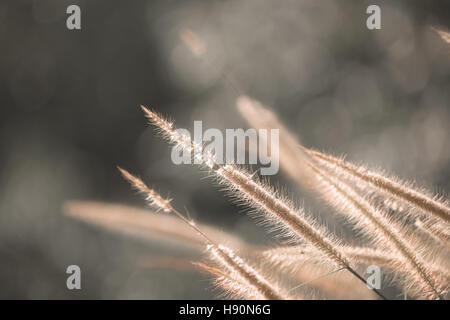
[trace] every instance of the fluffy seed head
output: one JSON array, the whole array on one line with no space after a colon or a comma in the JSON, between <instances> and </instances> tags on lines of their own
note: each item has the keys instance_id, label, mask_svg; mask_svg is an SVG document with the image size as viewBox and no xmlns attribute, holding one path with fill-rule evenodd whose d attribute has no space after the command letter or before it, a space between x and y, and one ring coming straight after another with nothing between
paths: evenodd
<instances>
[{"instance_id":1,"label":"fluffy seed head","mask_svg":"<svg viewBox=\"0 0 450 320\"><path fill-rule=\"evenodd\" d=\"M449 44L450 44L450 33L438 28L434 27L431 28L440 36L443 41Z\"/></svg>"},{"instance_id":2,"label":"fluffy seed head","mask_svg":"<svg viewBox=\"0 0 450 320\"><path fill-rule=\"evenodd\" d=\"M145 194L147 202L153 207L158 210L161 210L167 213L172 211L170 203L170 199L165 199L159 195L156 191L147 187L145 183L139 178L134 176L127 171L119 167L117 167L123 176L135 189L141 193Z\"/></svg>"},{"instance_id":3,"label":"fluffy seed head","mask_svg":"<svg viewBox=\"0 0 450 320\"><path fill-rule=\"evenodd\" d=\"M232 288L234 292L243 294L246 297L256 299L272 300L291 299L286 293L283 293L281 289L276 285L271 283L258 271L234 253L231 249L221 245L209 244L207 249L213 261L220 265L224 269L223 273L227 276L223 279L227 281L227 287Z\"/></svg>"}]
</instances>

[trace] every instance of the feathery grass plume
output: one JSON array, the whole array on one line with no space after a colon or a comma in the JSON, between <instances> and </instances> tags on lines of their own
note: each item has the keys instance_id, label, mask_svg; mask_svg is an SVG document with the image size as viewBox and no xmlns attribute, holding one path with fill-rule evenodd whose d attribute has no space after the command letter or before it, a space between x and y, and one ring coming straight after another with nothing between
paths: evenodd
<instances>
[{"instance_id":1,"label":"feathery grass plume","mask_svg":"<svg viewBox=\"0 0 450 320\"><path fill-rule=\"evenodd\" d=\"M450 44L450 33L439 28L435 27L431 27L431 29L437 33L441 38L442 40L448 44Z\"/></svg>"},{"instance_id":2,"label":"feathery grass plume","mask_svg":"<svg viewBox=\"0 0 450 320\"><path fill-rule=\"evenodd\" d=\"M232 250L220 244L217 244L204 233L193 221L189 220L178 211L172 207L169 201L163 198L155 191L147 187L141 179L118 167L124 178L134 187L140 192L144 194L148 203L152 206L165 212L174 214L197 233L202 236L205 242L207 250L210 254L213 260L219 263L225 270L224 272L232 279L237 279L242 286L241 290L251 292L259 299L278 300L289 299L290 297L282 292L280 288L270 282L240 257L234 254Z\"/></svg>"},{"instance_id":3,"label":"feathery grass plume","mask_svg":"<svg viewBox=\"0 0 450 320\"><path fill-rule=\"evenodd\" d=\"M305 148L301 146L302 149L333 174L359 187L365 193L375 192L375 194L380 194L385 198L385 202L395 205L391 209L398 212L402 204L407 204L410 208L402 212L404 221L408 216L416 221L416 228L428 236L434 239L439 239L438 243L450 249L450 235L448 225L445 219L450 211L448 203L430 195L424 190L415 189L412 185L401 181L394 177L388 177L379 173L370 170L362 166L358 166L332 156L320 152ZM417 236L418 241L427 245ZM428 216L423 216L422 212Z\"/></svg>"},{"instance_id":4,"label":"feathery grass plume","mask_svg":"<svg viewBox=\"0 0 450 320\"><path fill-rule=\"evenodd\" d=\"M388 177L368 169L362 166L357 166L332 156L316 151L311 150L304 148L304 151L319 160L331 170L342 171L348 174L348 178L353 178L358 182L362 182L366 183L387 195L407 203L447 223L450 223L450 208L446 203L428 195L424 190L416 190L410 185L400 181L396 178Z\"/></svg>"},{"instance_id":5,"label":"feathery grass plume","mask_svg":"<svg viewBox=\"0 0 450 320\"><path fill-rule=\"evenodd\" d=\"M371 171L361 166L359 167L335 157L303 147L296 137L283 126L272 112L265 108L257 101L246 96L242 96L237 99L236 105L238 110L251 125L257 128L280 128L280 150L283 145L283 150L290 150L287 152L279 152L284 155L280 160L280 164L287 172L291 177L298 177L299 168L304 162L313 158L321 163L327 164L327 167L333 171L340 169L346 172L358 182L362 182L368 184L387 195L391 196L415 206L427 212L431 215L442 219L448 222L450 221L450 209L446 203L426 194L423 190L416 190L410 185L399 181L395 178L388 178L379 173ZM301 185L305 184L298 178L296 179ZM306 175L302 172L302 176Z\"/></svg>"},{"instance_id":6,"label":"feathery grass plume","mask_svg":"<svg viewBox=\"0 0 450 320\"><path fill-rule=\"evenodd\" d=\"M211 259L219 265L219 267L225 271L224 273L228 275L227 283L229 287L233 289L232 292L236 293L240 292L243 297L250 299L268 299L272 300L289 299L293 299L289 295L281 290L278 286L271 283L264 277L262 276L260 271L257 271L241 258L235 254L232 250L224 246L220 245L209 244L206 249L210 254Z\"/></svg>"},{"instance_id":7,"label":"feathery grass plume","mask_svg":"<svg viewBox=\"0 0 450 320\"><path fill-rule=\"evenodd\" d=\"M297 210L280 197L267 186L256 180L248 173L233 165L222 165L217 162L213 154L203 152L202 148L191 141L190 137L181 135L174 130L173 124L168 122L155 113L142 106L141 107L150 123L157 126L162 134L168 141L177 146L180 146L190 152L194 150L194 156L201 161L203 166L208 167L218 180L238 196L238 200L244 200L247 204L256 209L266 213L265 218L270 222L276 224L285 230L287 234L299 240L305 239L317 248L330 260L338 266L345 268L361 281L365 283L365 281L352 267L350 262L345 255L341 253L338 249L337 241L330 236L324 229L320 228L312 221L308 219L302 210ZM374 290L379 296L384 298L378 291Z\"/></svg>"},{"instance_id":8,"label":"feathery grass plume","mask_svg":"<svg viewBox=\"0 0 450 320\"><path fill-rule=\"evenodd\" d=\"M84 201L66 201L63 206L63 211L65 215L82 221L91 224L105 228L109 230L122 233L140 239L152 241L158 241L162 244L172 243L177 246L190 249L197 253L201 253L204 248L204 242L203 238L185 227L185 223L181 221L176 217L169 215L163 215L150 211L128 206L104 202ZM258 250L258 247L244 242L236 236L225 232L213 226L202 224L197 225L208 234L210 238L219 243L223 243L232 248L244 253Z\"/></svg>"},{"instance_id":9,"label":"feathery grass plume","mask_svg":"<svg viewBox=\"0 0 450 320\"><path fill-rule=\"evenodd\" d=\"M432 222L427 219L423 219L417 218L415 222L415 226L424 233L437 242L441 244L444 244L448 251L450 249L450 228L438 222L434 221Z\"/></svg>"},{"instance_id":10,"label":"feathery grass plume","mask_svg":"<svg viewBox=\"0 0 450 320\"><path fill-rule=\"evenodd\" d=\"M304 154L300 157L299 158L299 153L294 153L293 157L289 155L287 156L285 155L290 153L288 152L281 153L284 155L282 159L286 161L282 161L281 165L282 167L284 166L288 168L288 169L284 169L289 172L289 171L294 172L291 176L294 176L299 184L305 186L305 184L304 179L298 177L300 176L298 172L295 172L296 170L295 171L296 165L297 167L297 171L299 171L299 163L301 163L302 162L297 160L304 158ZM247 117L247 121L251 122L251 119L253 119L258 122L258 121L261 122L261 118L265 119L261 113L255 113L256 116L252 118L252 117ZM412 262L410 256L406 259L409 260L411 265L415 265L416 272L417 271L420 275L420 270L418 270L419 265L418 267L413 260ZM305 170L301 169L305 166L300 166L301 172L305 173ZM290 167L295 169L294 170L289 170L289 159L290 161ZM287 143L287 150L289 150L290 143ZM313 180L310 184L314 185L316 184ZM283 142L281 142L280 149L282 148L283 144ZM270 113L269 116L269 121L274 119L270 119ZM403 228L397 228L400 230ZM278 126L275 127L278 128ZM309 178L308 181L310 181ZM288 161L285 160L287 159ZM394 245L395 247L395 242Z\"/></svg>"},{"instance_id":11,"label":"feathery grass plume","mask_svg":"<svg viewBox=\"0 0 450 320\"><path fill-rule=\"evenodd\" d=\"M293 273L307 270L308 273L310 269L315 271L320 270L323 274L327 269L323 270L320 253L309 246L301 245L299 246L284 247L269 249L261 253L264 258L276 268ZM365 265L376 265L391 271L393 274L402 274L408 276L408 271L403 268L399 267L398 257L378 249L359 247L343 246L342 249L348 256L354 262ZM439 281L442 296L446 295L450 287L450 272L446 267L436 264L430 269L430 273ZM423 296L421 287L413 284L408 287L408 293L412 296L419 297ZM322 290L326 290L328 285L320 282L311 284ZM399 284L403 287L403 283Z\"/></svg>"},{"instance_id":12,"label":"feathery grass plume","mask_svg":"<svg viewBox=\"0 0 450 320\"><path fill-rule=\"evenodd\" d=\"M302 146L296 137L285 128L271 111L263 107L261 103L246 96L240 96L236 102L237 108L250 125L257 128L276 128L280 130L280 152L283 156L280 159L280 166L301 187L310 191L320 192L317 187L320 184L316 177L306 164L307 161L312 162L313 159L322 163L323 161L318 155L320 154ZM423 221L422 228L441 240L448 248L450 235L446 231L448 228L437 223L432 219L428 218ZM426 203L430 204L439 211L444 212L449 209L446 203L433 198L411 188L403 182L404 190L411 190L410 195L414 195L419 205ZM353 177L354 186L361 188L357 191L362 192L368 195L372 190L367 189L367 184L371 181L370 177L364 181L353 175L347 173L346 177ZM386 183L383 189L372 183L373 188L377 191L388 190L383 193L391 196L397 196L402 194L401 190L389 194L388 189L389 185L396 185L395 179L390 182ZM412 215L416 220L418 217L414 210L408 210L407 214ZM334 175L344 170L338 170L335 165L335 170L331 170ZM360 172L366 172L366 169L361 168ZM326 169L332 169L329 163ZM381 179L388 179L378 174ZM334 158L336 161L344 162L341 160ZM321 154L325 157L332 157L327 155ZM421 198L428 199L425 202ZM412 201L414 197L409 196ZM430 208L430 205L424 207ZM402 185L399 181L397 184Z\"/></svg>"},{"instance_id":13,"label":"feathery grass plume","mask_svg":"<svg viewBox=\"0 0 450 320\"><path fill-rule=\"evenodd\" d=\"M392 197L379 192L370 186L363 183L353 183L344 177L340 178L353 185L353 186L358 193L365 195L370 202L377 205L382 210L387 212L390 218L394 219L414 240L411 244L417 245L421 248L431 250L434 248L439 247L444 250L450 250L450 236L449 231L444 222L440 221L434 217L431 217L419 209L414 208Z\"/></svg>"},{"instance_id":14,"label":"feathery grass plume","mask_svg":"<svg viewBox=\"0 0 450 320\"><path fill-rule=\"evenodd\" d=\"M294 286L291 290L304 287L305 285L318 291L328 299L372 299L376 298L375 293L367 289L366 284L361 282L350 273L342 272L343 268L336 269L335 266L324 264L323 254L310 245L306 244L294 246L273 248L255 252L255 256L259 259L265 262L266 267L271 269L275 272L285 274L288 278L300 283L300 285Z\"/></svg>"},{"instance_id":15,"label":"feathery grass plume","mask_svg":"<svg viewBox=\"0 0 450 320\"><path fill-rule=\"evenodd\" d=\"M260 295L258 293L248 289L248 287L238 279L232 277L220 269L216 267L209 264L203 263L193 263L195 266L205 273L214 277L213 280L215 287L222 289L225 293L219 297L222 297L232 299L242 298L247 300L254 299L260 299Z\"/></svg>"},{"instance_id":16,"label":"feathery grass plume","mask_svg":"<svg viewBox=\"0 0 450 320\"><path fill-rule=\"evenodd\" d=\"M404 201L414 201L419 209L426 208L445 214L449 209L445 202L434 199L430 196L427 196L425 192L416 191L405 183L397 182L393 179L390 180L377 173L370 173L367 169L348 164L341 160L325 154L310 150L302 146L298 141L279 121L274 114L265 108L257 101L245 96L242 96L237 99L237 108L247 121L253 126L259 128L280 128L280 152L283 156L280 160L280 165L300 186L309 190L313 189L313 186L318 184L315 176L311 174L311 170L307 170L306 161L311 161L311 156L314 160L327 163L327 169L329 169L335 174L344 171L344 167L340 171L338 163L349 166L350 171L355 174L347 174L346 178L352 178L356 186L360 186L366 194L371 191L362 186L369 184L378 191L388 196L400 197ZM434 222L432 219L426 219L421 227L430 233L442 240L448 247L450 235L446 231L446 227ZM365 181L361 181L356 174L363 174L368 171ZM417 215L414 215L415 210L406 212L412 215L417 219ZM396 184L400 187L390 191ZM331 163L332 158L334 167L330 169ZM330 158L330 162L325 162L326 158ZM407 195L402 198L402 193ZM385 184L381 181L386 180Z\"/></svg>"},{"instance_id":17,"label":"feathery grass plume","mask_svg":"<svg viewBox=\"0 0 450 320\"><path fill-rule=\"evenodd\" d=\"M198 262L191 263L200 270L209 275L211 275L215 278L212 279L215 287L220 288L225 292L224 296L231 299L242 298L249 300L250 299L247 295L249 291L243 290L243 285L230 277L230 276L218 268L209 264Z\"/></svg>"},{"instance_id":18,"label":"feathery grass plume","mask_svg":"<svg viewBox=\"0 0 450 320\"><path fill-rule=\"evenodd\" d=\"M219 178L219 182L225 184L236 196L239 201L243 201L247 203L258 210L268 213L267 219L273 224L277 224L282 228L291 236L301 240L305 239L323 253L338 266L345 267L350 267L351 263L343 254L336 249L337 245L336 240L333 239L313 221L308 218L302 210L294 209L287 201L279 196L268 186L257 180L250 174L232 165L226 165L217 169L216 173Z\"/></svg>"},{"instance_id":19,"label":"feathery grass plume","mask_svg":"<svg viewBox=\"0 0 450 320\"><path fill-rule=\"evenodd\" d=\"M157 192L149 188L144 184L142 180L132 175L127 171L119 167L116 167L121 173L126 180L130 182L134 189L146 196L146 200L150 206L157 210L161 210L164 212L168 213L172 211L172 208L170 204L171 199L165 199L160 196Z\"/></svg>"},{"instance_id":20,"label":"feathery grass plume","mask_svg":"<svg viewBox=\"0 0 450 320\"><path fill-rule=\"evenodd\" d=\"M422 286L425 296L432 298L442 298L436 277L428 270L425 263L415 248L402 238L404 234L402 227L392 220L387 217L385 212L375 207L366 198L359 194L350 186L335 176L327 170L317 165L315 158L303 157L303 151L299 151L299 155L288 161L294 161L301 157L303 165L315 175L315 178L313 186L315 191L319 194L321 198L352 222L357 229L364 230L369 238L378 245L388 246L399 254L402 258L398 260L404 268L408 269L413 276L413 280ZM252 124L256 124L258 128L265 126L270 128L279 123L275 115L266 109L266 119L265 123L257 123L257 120L248 118L251 109L258 111L263 109L261 105L256 103L250 103L255 100L251 100L244 105L240 104L238 108L246 119ZM291 137L288 143L292 143L296 140L290 132L285 129L280 134L281 139L287 136ZM282 156L280 162L285 161ZM294 178L299 178L295 174Z\"/></svg>"},{"instance_id":21,"label":"feathery grass plume","mask_svg":"<svg viewBox=\"0 0 450 320\"><path fill-rule=\"evenodd\" d=\"M309 246L302 245L298 246L293 246L268 249L261 253L270 263L288 268L297 268L300 262L306 262L317 265L321 263L320 253ZM377 265L381 267L387 268L397 272L405 272L403 268L398 268L397 257L382 250L365 247L342 246L341 250L346 253L349 258L356 263L368 265ZM431 270L436 276L441 275L442 277L448 284L450 280L450 272L445 268L436 264Z\"/></svg>"},{"instance_id":22,"label":"feathery grass plume","mask_svg":"<svg viewBox=\"0 0 450 320\"><path fill-rule=\"evenodd\" d=\"M282 136L280 147L280 152L283 156L284 161L281 161L281 165L291 176L295 176L298 183L305 187L313 178L308 170L302 170L303 166L301 165L306 156L305 152L299 152L297 147L301 145L297 140L278 120L270 111L266 109L257 101L243 95L237 98L237 107L247 120L256 127L266 127L279 128ZM448 222L450 221L450 209L447 204L443 203L428 196L422 191L416 191L406 184L384 177L380 174L368 172L366 168L360 168L359 173L363 172L367 172L366 182L372 181L375 186L382 189L393 192L393 195L400 197L409 202L427 211L428 210L444 219ZM193 53L198 55L198 47L202 48L202 54L205 50L205 45L190 29L184 29L180 32L180 36ZM450 34L437 28L432 27L446 42L450 42ZM341 162L344 161L322 154L320 154ZM308 154L313 150L303 148ZM358 168L349 164L351 169Z\"/></svg>"},{"instance_id":23,"label":"feathery grass plume","mask_svg":"<svg viewBox=\"0 0 450 320\"><path fill-rule=\"evenodd\" d=\"M323 189L327 188L324 199L332 203L334 207L338 209L347 216L350 221L354 222L355 226L368 233L375 243L384 246L386 250L388 246L394 250L401 256L400 263L409 270L414 277L415 281L421 283L426 294L431 297L438 298L442 297L439 288L437 279L430 273L425 263L415 248L404 240L405 234L400 226L396 222L385 215L385 212L378 209L373 206L363 197L359 195L349 186L332 176L328 176L312 164L311 168L323 182Z\"/></svg>"}]
</instances>

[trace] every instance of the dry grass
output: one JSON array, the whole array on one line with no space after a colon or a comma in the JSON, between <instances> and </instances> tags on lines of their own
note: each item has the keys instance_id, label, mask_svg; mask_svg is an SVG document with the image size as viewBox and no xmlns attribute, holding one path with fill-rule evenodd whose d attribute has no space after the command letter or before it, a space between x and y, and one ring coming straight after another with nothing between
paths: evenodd
<instances>
[{"instance_id":1,"label":"dry grass","mask_svg":"<svg viewBox=\"0 0 450 320\"><path fill-rule=\"evenodd\" d=\"M239 111L252 127L259 129L280 129L279 155L281 169L302 188L316 195L338 214L346 218L358 232L365 246L357 247L343 242L298 207L294 206L281 192L242 167L219 164L212 152L206 152L189 137L176 132L174 124L151 110L141 107L148 120L169 143L194 154L194 160L213 177L218 184L226 187L227 193L237 202L261 216L269 227L276 230L289 240L290 247L263 248L251 245L214 227L197 224L173 208L170 201L151 189L139 178L119 168L124 177L136 190L144 195L149 205L170 216L123 206L85 202L69 202L65 208L67 214L78 219L146 239L170 238L183 245L205 250L209 258L207 262L196 261L193 265L212 276L216 285L222 289L227 297L250 299L298 299L309 297L340 299L362 299L385 298L380 291L368 289L361 275L361 267L376 264L393 277L395 284L403 290L406 277L408 294L420 299L444 299L450 285L449 253L450 233L450 210L448 201L423 189L396 177L345 161L341 158L307 148L280 122L274 113L257 101L241 94L234 80L225 73L224 78L239 96L236 104ZM193 31L184 28L179 36L197 57L204 58L206 46ZM147 266L186 268L190 265L186 257L169 257L147 259ZM450 42L448 32L434 28L435 32L446 42ZM290 290L278 278L297 282Z\"/></svg>"},{"instance_id":2,"label":"dry grass","mask_svg":"<svg viewBox=\"0 0 450 320\"><path fill-rule=\"evenodd\" d=\"M384 196L393 197L411 205L416 209L421 209L428 215L428 219L439 218L447 224L449 208L445 202L436 200L422 192L415 190L408 186L361 167L357 167L325 154L310 150L302 146L288 130L282 127L280 135L284 149L293 150L284 157L280 158L282 168L292 168L295 163L303 167L299 176L294 170L287 171L302 188L305 184L303 180L305 176L314 176L307 186L315 192L337 212L345 216L359 230L376 245L387 251L392 250L398 254L399 258L395 261L400 269L408 270L413 281L410 285L418 285L422 295L437 298L442 298L444 291L439 282L438 277L430 271L430 265L419 252L424 247L420 238L408 237L407 229L388 214L387 210L373 203L367 195L374 188L383 193ZM279 122L275 115L258 102L247 97L240 97L237 101L238 110L251 125L258 128L279 128ZM263 114L262 120L254 114ZM368 187L361 187L361 183L366 183Z\"/></svg>"},{"instance_id":3,"label":"dry grass","mask_svg":"<svg viewBox=\"0 0 450 320\"><path fill-rule=\"evenodd\" d=\"M258 270L242 259L242 258L235 254L233 250L223 245L217 243L208 236L196 225L194 221L188 219L170 205L170 201L160 196L155 190L148 188L141 179L132 175L125 170L118 168L126 180L141 193L145 195L148 204L158 210L161 210L167 213L172 213L203 238L207 251L210 255L211 260L217 264L220 269L222 269L222 273L228 275L224 280L226 289L234 296L250 299L266 299L271 300L292 299L286 293Z\"/></svg>"},{"instance_id":4,"label":"dry grass","mask_svg":"<svg viewBox=\"0 0 450 320\"><path fill-rule=\"evenodd\" d=\"M446 251L445 246L437 235L446 232L447 221L443 215L448 209L446 203L396 180L325 154L302 147L290 132L282 126L280 148L286 151L287 157L280 156L281 166L306 190L316 193L339 213L348 218L378 249L367 247L353 247L343 243L299 208L295 207L278 191L245 170L234 165L221 165L216 160L214 154L206 153L188 137L177 133L173 124L146 108L142 107L146 117L169 142L194 153L201 167L207 169L219 184L224 186L237 202L252 209L263 217L268 225L282 232L295 246L264 249L249 245L235 237L209 226L198 225L173 208L169 199L162 198L155 190L148 188L142 180L119 168L121 173L155 210L175 215L175 217L122 206L88 202L69 202L65 207L66 213L73 217L114 230L146 238L171 238L191 247L206 249L210 260L206 263L197 262L196 266L214 277L214 283L224 291L227 297L250 299L289 299L305 297L348 298L371 299L375 293L382 297L381 292L368 290L356 266L375 264L396 274L402 274L409 279L408 293L419 298L444 298L450 283L447 259L428 259L421 251L428 243L423 236L423 229L430 233ZM239 111L258 128L272 128L280 124L271 112L246 96L238 100ZM382 197L401 202L412 207L406 214L418 217L414 224L416 232L411 232L411 227L389 217L385 208L375 205L370 196L377 191ZM280 272L286 277L301 282L294 289L301 289L301 293L292 294L269 275ZM152 264L163 266L177 257L167 257L161 261L157 261ZM252 115L260 111L265 116L255 119ZM177 266L186 267L186 261L182 259ZM415 201L422 198L433 206ZM248 257L245 259L236 254L236 250ZM255 261L260 261L259 266L255 268ZM425 220L418 219L425 216Z\"/></svg>"},{"instance_id":5,"label":"dry grass","mask_svg":"<svg viewBox=\"0 0 450 320\"><path fill-rule=\"evenodd\" d=\"M440 28L434 27L432 27L432 31L433 30L439 35L442 40L448 44L450 44L450 33Z\"/></svg>"},{"instance_id":6,"label":"dry grass","mask_svg":"<svg viewBox=\"0 0 450 320\"><path fill-rule=\"evenodd\" d=\"M339 249L337 240L333 237L323 228L306 216L303 211L295 208L270 187L257 180L254 176L235 166L229 165L222 165L217 162L214 155L203 151L202 147L194 143L189 136L180 135L174 128L173 123L167 121L157 114L142 106L141 107L150 123L156 127L159 133L172 144L189 152L193 151L194 156L203 167L207 168L220 183L225 185L231 193L239 201L262 213L268 224L275 225L284 232L287 237L299 241L305 240L315 247L323 254L323 258L328 260L338 266L346 269L356 277L364 282L361 276L356 272L347 258ZM132 184L136 187L141 182L137 182ZM373 290L383 297L376 289Z\"/></svg>"}]
</instances>

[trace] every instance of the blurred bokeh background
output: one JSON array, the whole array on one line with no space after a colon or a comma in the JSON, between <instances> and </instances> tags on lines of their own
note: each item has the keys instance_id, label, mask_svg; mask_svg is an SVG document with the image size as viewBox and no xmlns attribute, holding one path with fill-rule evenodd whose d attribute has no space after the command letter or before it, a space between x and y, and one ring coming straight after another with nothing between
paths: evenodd
<instances>
[{"instance_id":1,"label":"blurred bokeh background","mask_svg":"<svg viewBox=\"0 0 450 320\"><path fill-rule=\"evenodd\" d=\"M215 298L207 277L195 272L146 268L136 262L143 257L174 253L160 244L139 241L78 222L62 215L61 205L71 199L106 201L144 207L144 203L119 176L115 166L120 165L141 176L145 181L174 198L175 205L188 208L193 219L216 225L256 243L273 241L264 230L225 197L199 169L187 165L175 166L170 159L170 148L146 126L139 104L147 105L175 119L178 126L191 129L195 120L203 120L204 128L244 128L246 124L235 109L236 92L225 83L224 77L232 77L241 91L273 108L285 124L300 137L305 145L338 154L347 154L347 159L384 169L447 196L450 187L450 47L431 30L431 26L450 27L450 1L408 1L224 0L186 1L152 0L118 1L34 0L2 0L0 4L0 239L0 298L127 299ZM324 220L331 213L299 190L281 173L271 178L274 183L287 186L295 199ZM180 40L179 31L188 27L203 40L207 48L204 59L196 58ZM66 289L66 266L78 264L82 271L82 291ZM82 30L66 29L66 7L71 4L80 5ZM366 9L371 3L381 6L381 30L368 31ZM330 217L329 228L339 230Z\"/></svg>"}]
</instances>

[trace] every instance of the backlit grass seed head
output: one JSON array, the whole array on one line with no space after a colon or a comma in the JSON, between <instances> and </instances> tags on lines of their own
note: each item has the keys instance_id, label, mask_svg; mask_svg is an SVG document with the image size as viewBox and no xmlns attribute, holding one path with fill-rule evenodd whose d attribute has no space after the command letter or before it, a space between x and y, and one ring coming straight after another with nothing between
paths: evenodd
<instances>
[{"instance_id":1,"label":"backlit grass seed head","mask_svg":"<svg viewBox=\"0 0 450 320\"><path fill-rule=\"evenodd\" d=\"M240 257L235 254L231 249L219 244L220 245L210 245L207 246L207 251L210 253L212 260L219 264L224 269L228 281L234 279L233 283L234 289L237 292L245 293L245 296L249 296L255 299L267 299L271 300L292 299L276 285L270 282L258 271L251 266Z\"/></svg>"},{"instance_id":2,"label":"backlit grass seed head","mask_svg":"<svg viewBox=\"0 0 450 320\"><path fill-rule=\"evenodd\" d=\"M132 175L127 171L119 167L117 167L125 179L138 191L146 196L146 201L153 207L158 210L161 210L167 213L171 212L172 208L170 204L171 199L165 199L159 195L156 191L147 187L143 181L139 178Z\"/></svg>"},{"instance_id":3,"label":"backlit grass seed head","mask_svg":"<svg viewBox=\"0 0 450 320\"><path fill-rule=\"evenodd\" d=\"M410 184L403 182L396 178L387 176L370 170L362 166L357 166L332 156L317 151L309 150L305 148L306 152L315 158L328 169L345 178L356 183L362 183L374 188L385 195L393 197L403 202L413 206L442 221L448 223L450 222L450 208L447 203L438 200L438 197L429 195L423 190L417 190Z\"/></svg>"},{"instance_id":4,"label":"backlit grass seed head","mask_svg":"<svg viewBox=\"0 0 450 320\"><path fill-rule=\"evenodd\" d=\"M163 118L163 117L141 105L141 109L143 110L146 117L149 121L149 123L157 128L162 137L168 140L171 144L176 146L192 154L193 152L193 157L202 165L210 169L212 169L217 166L216 156L210 151L203 151L203 146L200 144L192 140L189 136L184 134L180 134L174 127L173 123Z\"/></svg>"},{"instance_id":5,"label":"backlit grass seed head","mask_svg":"<svg viewBox=\"0 0 450 320\"><path fill-rule=\"evenodd\" d=\"M432 31L433 30L440 36L442 40L448 44L450 44L450 33L441 29L440 29L436 27L432 27Z\"/></svg>"},{"instance_id":6,"label":"backlit grass seed head","mask_svg":"<svg viewBox=\"0 0 450 320\"><path fill-rule=\"evenodd\" d=\"M276 224L290 236L299 241L306 240L316 247L330 259L340 266L350 267L350 263L342 253L335 249L336 244L326 232L326 231L318 227L314 222L307 218L302 210L297 210L281 199L268 187L258 181L251 175L235 166L228 165L220 168L216 170L221 182L224 184L242 200L246 202L254 208L265 212L265 218L269 220L271 224Z\"/></svg>"},{"instance_id":7,"label":"backlit grass seed head","mask_svg":"<svg viewBox=\"0 0 450 320\"><path fill-rule=\"evenodd\" d=\"M281 138L286 137L290 138L285 142L291 150L299 150L288 157L297 162L313 175L313 182L310 186L322 199L353 223L353 225L376 244L391 248L402 257L400 261L404 267L409 269L416 282L422 285L425 294L437 298L441 297L438 287L437 280L427 269L426 264L413 247L403 239L404 235L402 227L395 224L393 220L388 218L385 211L377 207L332 171L319 165L316 158L312 156L304 157L303 154L307 149L296 143L296 138L285 129L285 133ZM257 125L270 128L278 124L278 120L272 113L254 102L245 104L245 108L241 105L239 109L246 119L251 123L255 122L246 110L261 109L265 110L266 116L266 122ZM294 172L294 178L299 178Z\"/></svg>"},{"instance_id":8,"label":"backlit grass seed head","mask_svg":"<svg viewBox=\"0 0 450 320\"><path fill-rule=\"evenodd\" d=\"M212 164L209 167L218 179L229 188L232 192L236 192L240 200L244 200L251 206L266 213L265 217L271 222L274 222L279 225L291 236L301 241L305 239L317 247L332 261L341 266L350 267L350 263L342 253L338 252L335 248L336 245L333 240L323 229L317 228L315 223L306 219L305 215L302 211L294 209L269 188L253 178L253 176L233 165L221 165L216 163L214 159L210 159ZM158 126L162 132L164 137L174 144L185 146L194 149L193 144L185 141L180 141L180 137L174 134L175 130L173 124L169 123L161 117L144 107L141 107L152 124ZM202 158L208 158L208 156Z\"/></svg>"},{"instance_id":9,"label":"backlit grass seed head","mask_svg":"<svg viewBox=\"0 0 450 320\"><path fill-rule=\"evenodd\" d=\"M169 204L168 200L164 199L152 189L148 188L142 180L132 175L124 169L118 168L126 179L137 189L146 196L146 200L150 202L151 205L164 211L175 215L188 225L191 229L197 232L204 240L208 250L213 256L215 260L221 263L222 267L226 269L224 273L228 275L230 279L237 278L243 289L247 287L259 293L258 299L285 299L288 297L281 294L279 288L273 285L257 271L245 262L230 249L220 244L217 244L210 238L191 220L187 218Z\"/></svg>"}]
</instances>

